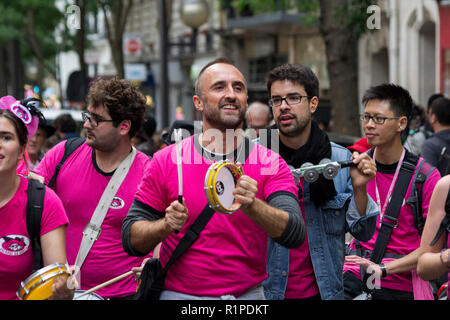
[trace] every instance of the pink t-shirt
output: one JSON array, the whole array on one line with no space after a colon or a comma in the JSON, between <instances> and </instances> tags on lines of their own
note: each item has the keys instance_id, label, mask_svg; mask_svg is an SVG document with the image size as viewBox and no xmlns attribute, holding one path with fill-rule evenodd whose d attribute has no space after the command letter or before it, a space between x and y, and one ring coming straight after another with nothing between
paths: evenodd
<instances>
[{"instance_id":1,"label":"pink t-shirt","mask_svg":"<svg viewBox=\"0 0 450 320\"><path fill-rule=\"evenodd\" d=\"M131 257L124 251L121 241L121 235L122 221L126 216L133 201L136 190L146 167L149 163L148 156L138 151L135 159L126 177L120 187L101 226L102 230L99 238L93 245L81 268L81 289L89 289L129 271L134 267L140 266L144 257ZM66 210L70 223L66 235L67 258L70 265L75 263L82 237L82 232L89 221L112 175L103 174L94 164L92 148L84 143L66 160L58 175L55 188L56 192L61 199ZM56 166L60 161L63 155L65 142L63 141L50 150L35 170L38 174L43 176L47 185L53 174ZM133 276L130 276L95 292L104 298L128 296L136 292L136 282Z\"/></svg>"},{"instance_id":2,"label":"pink t-shirt","mask_svg":"<svg viewBox=\"0 0 450 320\"><path fill-rule=\"evenodd\" d=\"M404 202L401 208L398 217L398 227L393 229L390 239L386 248L386 252L398 255L406 255L417 249L420 245L420 237L418 231L414 225L414 220L411 206ZM396 274L389 275L385 278L381 279L381 287L397 290L413 292L411 271ZM385 173L377 172L376 179L371 180L367 185L367 193L376 201L375 180L380 194L381 207L383 207L389 187L394 175ZM430 199L435 186L440 178L439 172L435 170L426 181L423 187L423 191L422 208L424 217L427 216ZM361 242L362 250L373 250L380 228L381 215L377 216L377 228L372 238L367 242ZM360 278L360 266L352 263L345 263L343 272L350 271ZM404 198L407 199L411 196L412 179ZM383 259L382 262L386 263L393 260L391 259ZM350 246L355 250L354 239Z\"/></svg>"},{"instance_id":3,"label":"pink t-shirt","mask_svg":"<svg viewBox=\"0 0 450 320\"><path fill-rule=\"evenodd\" d=\"M5 300L18 299L16 292L19 289L21 281L25 280L32 274L33 260L33 252L26 224L26 209L27 199L28 181L25 177L20 177L20 184L13 198L0 209L0 300ZM44 235L53 230L68 223L67 217L61 201L51 189L46 188L42 215L40 235Z\"/></svg>"},{"instance_id":4,"label":"pink t-shirt","mask_svg":"<svg viewBox=\"0 0 450 320\"><path fill-rule=\"evenodd\" d=\"M288 280L285 293L285 299L303 299L312 297L320 294L320 292L317 284L310 254L307 234L305 234L305 240L299 248L289 250L289 271ZM305 220L304 197L299 202L304 220Z\"/></svg>"},{"instance_id":5,"label":"pink t-shirt","mask_svg":"<svg viewBox=\"0 0 450 320\"><path fill-rule=\"evenodd\" d=\"M257 224L245 215L242 211L238 210L232 214L215 213L197 240L169 270L165 282L165 289L200 296L242 295L251 288L261 283L266 277L267 243L267 233ZM194 138L199 139L197 134L182 141L183 173L183 194L189 214L187 222L181 232L171 234L163 241L160 252L162 266L166 264L174 249L189 227L208 203L204 190L206 173L212 162L202 157L194 146ZM162 213L178 196L178 180L175 145L172 145L156 153L138 189L136 196L138 200ZM255 143L243 167L244 173L258 182L257 198L265 199L277 191L286 191L296 195L297 191L292 175L284 160L277 154Z\"/></svg>"}]
</instances>

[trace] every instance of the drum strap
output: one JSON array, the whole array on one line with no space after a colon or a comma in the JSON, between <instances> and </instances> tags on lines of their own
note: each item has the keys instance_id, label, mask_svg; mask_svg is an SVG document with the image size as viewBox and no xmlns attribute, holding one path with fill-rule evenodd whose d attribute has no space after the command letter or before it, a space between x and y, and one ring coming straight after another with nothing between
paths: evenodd
<instances>
[{"instance_id":1,"label":"drum strap","mask_svg":"<svg viewBox=\"0 0 450 320\"><path fill-rule=\"evenodd\" d=\"M102 231L101 226L114 197L126 176L133 162L136 155L136 150L133 146L131 151L121 163L114 173L104 191L90 221L86 226L83 232L83 236L75 263L76 269L77 273L81 267L91 248L94 243L99 237Z\"/></svg>"}]
</instances>

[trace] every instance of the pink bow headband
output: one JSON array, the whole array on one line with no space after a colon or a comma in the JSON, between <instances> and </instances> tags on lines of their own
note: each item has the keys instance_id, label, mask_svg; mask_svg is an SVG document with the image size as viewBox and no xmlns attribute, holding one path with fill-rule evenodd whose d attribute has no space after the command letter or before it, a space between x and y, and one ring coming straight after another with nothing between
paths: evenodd
<instances>
[{"instance_id":1,"label":"pink bow headband","mask_svg":"<svg viewBox=\"0 0 450 320\"><path fill-rule=\"evenodd\" d=\"M0 109L4 109L10 111L24 123L27 129L27 135L30 139L36 132L38 128L39 122L39 113L41 113L37 110L30 110L35 107L27 107L22 105L20 101L11 96L5 96L0 98Z\"/></svg>"}]
</instances>

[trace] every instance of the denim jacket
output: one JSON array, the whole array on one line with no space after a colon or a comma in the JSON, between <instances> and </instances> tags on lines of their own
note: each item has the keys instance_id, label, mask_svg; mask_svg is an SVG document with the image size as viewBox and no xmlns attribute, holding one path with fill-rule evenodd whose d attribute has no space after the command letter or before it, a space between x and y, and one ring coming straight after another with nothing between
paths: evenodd
<instances>
[{"instance_id":1,"label":"denim jacket","mask_svg":"<svg viewBox=\"0 0 450 320\"><path fill-rule=\"evenodd\" d=\"M360 241L367 241L371 239L376 227L376 220L379 210L374 201L369 196L365 216L361 217L358 212L353 197L353 190L348 168L339 171L338 175L333 179L337 195L320 208L316 207L310 200L309 183L304 182L303 186L304 198L305 216L310 253L316 279L320 291L321 299L326 300L335 300L344 299L343 290L343 280L342 276L345 253L345 233L349 232ZM267 267L268 277L263 283L266 299L273 300L283 300L288 278L289 262L289 249L278 244L269 238ZM331 142L332 152L331 161L344 161L350 159L351 155L346 148Z\"/></svg>"}]
</instances>

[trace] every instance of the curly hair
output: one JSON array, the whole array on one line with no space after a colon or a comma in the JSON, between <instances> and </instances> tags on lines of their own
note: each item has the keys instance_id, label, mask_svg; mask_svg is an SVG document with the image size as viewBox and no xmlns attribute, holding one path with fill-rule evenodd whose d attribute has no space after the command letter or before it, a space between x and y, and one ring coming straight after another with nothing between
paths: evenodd
<instances>
[{"instance_id":1,"label":"curly hair","mask_svg":"<svg viewBox=\"0 0 450 320\"><path fill-rule=\"evenodd\" d=\"M129 136L132 137L140 130L143 124L146 102L144 95L134 86L129 81L115 77L107 80L103 79L96 79L90 86L90 90L87 98L92 107L96 108L103 105L107 110L113 121L113 125L116 127L124 120L130 120L131 124Z\"/></svg>"}]
</instances>

